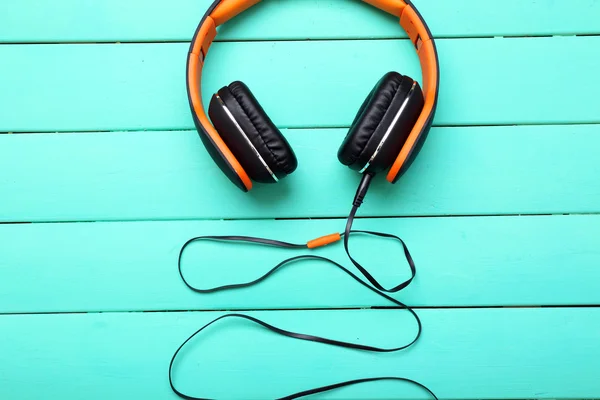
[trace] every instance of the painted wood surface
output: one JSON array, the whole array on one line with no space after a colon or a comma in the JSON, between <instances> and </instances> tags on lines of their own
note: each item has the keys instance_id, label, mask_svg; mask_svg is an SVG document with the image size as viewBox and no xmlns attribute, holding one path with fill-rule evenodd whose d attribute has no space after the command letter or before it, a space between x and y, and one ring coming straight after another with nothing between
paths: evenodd
<instances>
[{"instance_id":1,"label":"painted wood surface","mask_svg":"<svg viewBox=\"0 0 600 400\"><path fill-rule=\"evenodd\" d=\"M367 291L340 271L322 262L310 261L293 264L254 288L208 295L194 294L185 287L176 271L178 250L189 237L205 235L256 235L301 243L343 228L344 220L139 222L0 225L0 240L4 248L0 264L0 313L91 311L117 311L358 307L393 305ZM598 277L600 261L600 215L587 216L361 219L356 224L357 228L387 231L402 236L410 248L418 269L415 282L395 297L412 305L430 307L572 305L600 304ZM310 254L307 250L282 250L248 245L201 242L188 247L183 258L183 271L191 283L204 288L256 279L283 259L301 254ZM355 236L350 242L353 254L388 287L409 278L409 270L397 242ZM332 258L355 271L347 259L340 243L311 253Z\"/></svg>"},{"instance_id":2,"label":"painted wood surface","mask_svg":"<svg viewBox=\"0 0 600 400\"><path fill-rule=\"evenodd\" d=\"M388 306L331 268L315 262L293 265L257 288L207 296L192 294L178 279L175 263L179 246L191 236L206 234L250 234L302 242L342 228L358 177L340 165L334 156L360 103L383 73L393 70L421 79L415 53L394 19L359 2L342 0L266 1L220 30L204 70L205 97L237 78L247 83L296 150L301 165L296 173L276 186L260 185L247 196L227 182L208 157L193 129L183 81L188 42L208 0L101 0L14 0L0 2L0 297L0 399L172 399L166 375L171 352L198 327L228 310L246 311L284 328L386 346L409 340L416 326L405 311L366 308ZM395 297L417 307L424 324L423 337L414 348L399 354L372 355L281 339L242 322L231 321L213 329L185 353L177 370L177 383L195 394L224 398L263 399L346 379L379 375L401 375L424 382L443 399L567 399L600 398L600 223L600 147L599 80L600 1L464 0L414 0L436 36L441 62L440 105L431 134L417 161L396 186L377 180L362 209L355 227L395 232L407 241L419 269L415 283ZM278 261L299 253L245 246L204 243L192 246L184 258L184 271L198 285L214 285L253 278ZM393 243L353 238L353 252L386 284L409 275ZM427 398L424 393L398 384L370 384L318 397L337 399ZM316 251L348 265L340 244Z\"/></svg>"},{"instance_id":3,"label":"painted wood surface","mask_svg":"<svg viewBox=\"0 0 600 400\"><path fill-rule=\"evenodd\" d=\"M0 46L0 58L12 61L0 64L0 75L5 76L0 85L0 132L192 129L193 124L187 100L185 84L185 61L188 49L188 43L153 43L149 44L21 45ZM595 94L600 92L600 76L592 72L600 69L600 60L591 49L600 46L600 36L509 39L438 39L441 77L439 106L434 125L488 125L594 123L600 122ZM247 83L278 127L347 127L372 87L387 71L394 70L421 80L417 57L409 40L365 40L359 41L228 42L213 44L204 70L203 93L205 100L223 86L239 79ZM38 60L44 60L42 70Z\"/></svg>"},{"instance_id":4,"label":"painted wood surface","mask_svg":"<svg viewBox=\"0 0 600 400\"><path fill-rule=\"evenodd\" d=\"M0 42L21 42L182 41L189 40L198 22L212 0L177 0L149 2L141 0L105 0L101 1L87 0L20 0L0 3ZM594 0L547 1L531 0L462 0L458 1L436 0L415 0L414 2L425 17L434 35L438 37L461 37L600 34L600 4ZM396 24L394 19L361 2L344 0L314 0L292 1L264 1L246 13L244 18L231 21L221 32L221 40L352 38L396 38L405 36Z\"/></svg>"},{"instance_id":5,"label":"painted wood surface","mask_svg":"<svg viewBox=\"0 0 600 400\"><path fill-rule=\"evenodd\" d=\"M335 154L347 130L289 130L285 132L299 159L298 171L276 185L259 185L247 195L229 183L207 154L196 132L147 132L20 135L0 135L0 183L4 189L0 201L0 220L13 222L181 219L211 219L297 217L341 217L348 214L359 176L339 163ZM574 125L570 126L550 126L434 128L419 156L407 174L394 186L381 177L377 179L360 212L360 216L596 213L600 211L600 161L597 150L600 146L600 125Z\"/></svg>"},{"instance_id":6,"label":"painted wood surface","mask_svg":"<svg viewBox=\"0 0 600 400\"><path fill-rule=\"evenodd\" d=\"M441 399L540 399L577 399L597 397L600 387L597 372L600 367L600 311L596 308L543 308L539 309L489 309L419 310L425 331L417 345L406 352L378 355L349 351L272 336L256 326L233 320L211 329L205 337L193 343L176 370L177 386L194 394L222 398L265 399L316 386L364 376L397 375L417 379L434 389ZM0 398L38 399L41 390L48 398L99 399L114 398L177 399L170 391L166 377L169 361L174 351L188 336L221 313L119 313L1 316L0 329L5 340L0 341L0 357L12 362L0 362ZM406 341L414 334L415 324L407 314L394 310L365 310L361 311L287 311L252 313L283 328L388 347ZM328 399L431 399L424 393L400 384L373 384L332 393Z\"/></svg>"}]
</instances>

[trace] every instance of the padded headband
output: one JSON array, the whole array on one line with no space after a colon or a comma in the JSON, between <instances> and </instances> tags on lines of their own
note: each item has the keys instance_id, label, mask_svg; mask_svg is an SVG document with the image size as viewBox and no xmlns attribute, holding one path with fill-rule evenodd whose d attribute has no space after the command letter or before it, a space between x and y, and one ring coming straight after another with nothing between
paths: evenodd
<instances>
[{"instance_id":1,"label":"padded headband","mask_svg":"<svg viewBox=\"0 0 600 400\"><path fill-rule=\"evenodd\" d=\"M436 48L431 33L421 15L409 0L361 0L400 18L401 25L407 33L418 54L422 71L423 86L425 101L423 109L399 154L388 172L387 180L394 183L408 165L411 154L418 144L422 134L428 131L432 123L437 103L439 75L439 66ZM228 165L229 169L235 172L240 183L248 190L253 186L249 177L209 120L203 107L201 95L201 77L205 58L212 43L217 33L216 27L224 23L262 0L215 0L208 10L199 24L191 43L187 66L187 87L189 100L196 126L217 149L221 160Z\"/></svg>"}]
</instances>

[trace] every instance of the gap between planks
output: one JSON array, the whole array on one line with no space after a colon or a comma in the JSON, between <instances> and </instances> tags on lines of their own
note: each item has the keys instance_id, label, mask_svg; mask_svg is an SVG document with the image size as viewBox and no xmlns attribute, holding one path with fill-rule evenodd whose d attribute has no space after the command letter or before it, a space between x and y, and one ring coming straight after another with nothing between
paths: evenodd
<instances>
[{"instance_id":1,"label":"gap between planks","mask_svg":"<svg viewBox=\"0 0 600 400\"><path fill-rule=\"evenodd\" d=\"M371 307L332 307L266 308L238 308L216 309L171 309L116 311L77 311L35 312L0 312L0 316L37 315L60 315L83 314L129 314L133 313L137 314L142 313L212 313L235 312L259 312L270 311L274 312L289 311L348 311L371 310L398 311L404 311L407 309L399 307L375 306ZM558 304L556 305L541 305L479 306L408 306L414 310L453 310L476 309L518 309L555 308L561 309L564 308L576 309L583 308L600 308L600 304L590 304L562 305Z\"/></svg>"},{"instance_id":2,"label":"gap between planks","mask_svg":"<svg viewBox=\"0 0 600 400\"><path fill-rule=\"evenodd\" d=\"M80 224L87 223L113 223L146 222L172 222L195 221L293 221L316 220L343 220L347 219L347 215L339 216L315 217L261 218L204 218L200 219L196 218L183 218L177 219L172 218L130 219L120 219L116 220L112 219L102 220L66 220L56 221L52 220L46 221L0 221L0 225L33 224L69 224L76 223ZM600 215L600 213L593 212L591 213L567 213L545 214L541 213L521 214L464 214L442 215L413 215L391 216L356 216L354 220L381 219L414 219L455 218L503 218L512 217L516 218L520 217L579 216L589 216Z\"/></svg>"},{"instance_id":3,"label":"gap between planks","mask_svg":"<svg viewBox=\"0 0 600 400\"><path fill-rule=\"evenodd\" d=\"M262 42L299 42L310 41L314 42L337 41L375 41L398 40L409 40L402 35L376 38L371 37L357 38L305 38L293 39L287 38L279 39L275 38L265 39L215 39L214 43L239 43ZM190 40L151 40L145 41L135 40L133 41L124 40L120 41L67 41L63 42L57 41L35 42L0 42L0 45L77 45L116 44L179 44L190 43ZM508 35L496 36L492 35L470 36L434 36L434 40L444 40L497 39L528 39L558 37L591 37L600 36L600 33L587 34L583 33L577 33L573 34L556 34L552 35L544 34L522 35Z\"/></svg>"},{"instance_id":4,"label":"gap between planks","mask_svg":"<svg viewBox=\"0 0 600 400\"><path fill-rule=\"evenodd\" d=\"M152 128L148 129L135 129L113 130L73 130L51 131L0 131L0 135L5 134L35 135L36 134L75 134L98 133L119 133L142 132L195 132L195 130L185 129L169 129ZM600 120L593 122L565 122L545 123L541 122L533 123L503 124L449 124L439 125L433 124L432 128L483 128L506 127L512 127L529 126L533 127L556 126L595 126L600 125ZM278 129L291 131L298 130L326 130L349 129L349 126L296 126L292 127L278 126Z\"/></svg>"}]
</instances>

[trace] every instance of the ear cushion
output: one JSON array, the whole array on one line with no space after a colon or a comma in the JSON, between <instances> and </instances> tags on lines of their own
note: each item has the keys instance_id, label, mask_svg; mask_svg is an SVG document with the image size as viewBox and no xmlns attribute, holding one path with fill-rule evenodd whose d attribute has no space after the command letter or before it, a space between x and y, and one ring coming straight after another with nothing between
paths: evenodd
<instances>
[{"instance_id":1,"label":"ear cushion","mask_svg":"<svg viewBox=\"0 0 600 400\"><path fill-rule=\"evenodd\" d=\"M209 116L214 126L223 140L247 173L251 180L264 183L272 183L276 182L270 173L274 173L270 166L271 172L267 169L256 154L255 147L249 143L249 139L233 116L232 112L226 107L221 97L223 92L221 96L213 95L209 107Z\"/></svg>"},{"instance_id":2,"label":"ear cushion","mask_svg":"<svg viewBox=\"0 0 600 400\"><path fill-rule=\"evenodd\" d=\"M221 88L217 94L224 103L219 105L218 99L214 95L209 108L209 115L215 127L225 142L253 180L258 182L273 183L273 179L248 142L248 139L278 179L282 179L297 168L297 159L287 140L275 126L246 85L241 82L235 82L227 87ZM224 104L230 115L223 111ZM232 116L235 122L231 121Z\"/></svg>"},{"instance_id":3,"label":"ear cushion","mask_svg":"<svg viewBox=\"0 0 600 400\"><path fill-rule=\"evenodd\" d=\"M396 72L390 72L379 80L360 108L338 152L338 158L341 163L355 170L361 170L368 164L370 165L366 172L378 172L387 168L391 165L399 153L423 108L424 100L420 86L410 77L401 75ZM383 145L378 151L377 149L387 133L388 135ZM372 160L371 159L377 151L376 157Z\"/></svg>"}]
</instances>

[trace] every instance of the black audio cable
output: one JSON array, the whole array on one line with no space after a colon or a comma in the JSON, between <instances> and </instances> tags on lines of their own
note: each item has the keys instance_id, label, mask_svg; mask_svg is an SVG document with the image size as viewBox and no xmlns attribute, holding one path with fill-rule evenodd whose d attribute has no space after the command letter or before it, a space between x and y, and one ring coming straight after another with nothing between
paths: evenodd
<instances>
[{"instance_id":1,"label":"black audio cable","mask_svg":"<svg viewBox=\"0 0 600 400\"><path fill-rule=\"evenodd\" d=\"M387 294L399 292L410 284L416 275L416 267L407 246L401 238L395 235L372 231L352 230L354 218L365 197L371 182L373 175L365 173L356 193L351 211L348 217L344 233L328 235L311 241L305 244L295 244L276 240L245 236L201 236L190 239L181 247L178 258L178 271L182 280L188 288L195 292L204 294L250 287L264 281L277 271L297 261L308 260L322 261L338 268L364 287L397 306L408 311L414 318L417 324L417 332L413 339L407 344L391 348L383 348L336 340L318 336L285 330L267 323L257 318L245 314L233 313L226 314L211 321L196 331L177 348L170 361L168 374L171 388L179 397L189 400L210 400L209 398L189 396L179 391L173 383L173 367L180 352L192 339L212 325L222 320L234 318L248 320L278 335L296 339L362 351L386 353L400 351L413 345L420 337L422 330L422 324L416 312L410 307ZM347 256L353 264L371 285L342 265L326 257L311 255L301 255L283 260L269 271L253 281L210 288L198 288L189 283L184 276L181 263L184 252L189 245L198 241L243 242L289 249L311 249L333 243L342 239ZM351 255L349 249L349 237L356 234L376 236L396 240L401 244L411 272L410 278L391 288L385 288L357 261ZM281 398L278 400L292 400L345 387L368 382L381 381L401 381L409 383L421 388L437 400L436 395L424 385L414 380L400 377L373 377L363 379L351 380L298 392Z\"/></svg>"}]
</instances>

